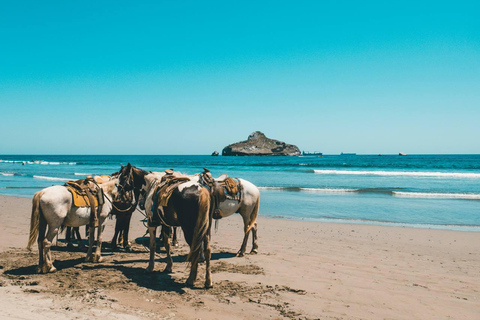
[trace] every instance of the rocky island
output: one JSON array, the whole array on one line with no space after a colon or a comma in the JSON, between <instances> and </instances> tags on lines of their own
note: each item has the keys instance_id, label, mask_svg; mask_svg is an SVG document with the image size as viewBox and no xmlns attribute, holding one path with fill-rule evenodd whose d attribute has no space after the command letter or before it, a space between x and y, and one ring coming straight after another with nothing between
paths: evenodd
<instances>
[{"instance_id":1,"label":"rocky island","mask_svg":"<svg viewBox=\"0 0 480 320\"><path fill-rule=\"evenodd\" d=\"M264 133L257 131L249 135L248 140L235 143L229 145L223 149L222 154L224 156L297 156L301 155L300 149L297 146L276 140L267 138Z\"/></svg>"}]
</instances>

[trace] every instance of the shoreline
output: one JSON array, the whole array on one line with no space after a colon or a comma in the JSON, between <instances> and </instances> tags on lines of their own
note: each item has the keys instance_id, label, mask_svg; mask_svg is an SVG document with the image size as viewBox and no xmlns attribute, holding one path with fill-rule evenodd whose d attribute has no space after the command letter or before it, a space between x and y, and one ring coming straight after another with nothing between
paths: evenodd
<instances>
[{"instance_id":1,"label":"shoreline","mask_svg":"<svg viewBox=\"0 0 480 320\"><path fill-rule=\"evenodd\" d=\"M276 215L264 215L261 217L268 219L282 220L302 222L308 222L328 224L341 224L355 226L362 225L399 228L407 228L429 230L439 230L465 232L474 232L472 233L480 232L480 225L445 225L405 223L398 222L380 221L369 220L347 219L312 218L307 218ZM32 199L32 196L10 195L6 195L0 194L0 197L10 197L22 199Z\"/></svg>"}]
</instances>

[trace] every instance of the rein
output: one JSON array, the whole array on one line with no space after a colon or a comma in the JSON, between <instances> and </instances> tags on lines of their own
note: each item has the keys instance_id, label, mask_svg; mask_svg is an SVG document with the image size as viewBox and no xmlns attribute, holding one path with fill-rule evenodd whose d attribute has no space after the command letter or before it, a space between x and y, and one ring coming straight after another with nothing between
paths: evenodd
<instances>
[{"instance_id":1,"label":"rein","mask_svg":"<svg viewBox=\"0 0 480 320\"><path fill-rule=\"evenodd\" d=\"M117 207L112 200L110 200L108 196L103 192L102 192L104 197L110 202L113 207L114 208L121 213L130 211L133 208L131 207L136 207L137 203L135 201L135 204L132 203L129 208L124 210L117 208ZM98 184L96 181L93 181L94 184L99 188L103 190Z\"/></svg>"}]
</instances>

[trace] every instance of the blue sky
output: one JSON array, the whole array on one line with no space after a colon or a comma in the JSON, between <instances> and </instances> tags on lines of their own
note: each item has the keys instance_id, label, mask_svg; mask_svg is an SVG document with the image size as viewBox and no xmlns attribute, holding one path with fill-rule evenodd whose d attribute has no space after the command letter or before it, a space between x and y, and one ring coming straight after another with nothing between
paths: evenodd
<instances>
[{"instance_id":1,"label":"blue sky","mask_svg":"<svg viewBox=\"0 0 480 320\"><path fill-rule=\"evenodd\" d=\"M251 132L260 130L270 137L298 145L300 149L328 153L351 152L372 154L385 153L480 153L480 3L475 1L141 1L134 3L127 1L44 1L11 1L0 5L0 154L208 154L231 143L246 139Z\"/></svg>"}]
</instances>

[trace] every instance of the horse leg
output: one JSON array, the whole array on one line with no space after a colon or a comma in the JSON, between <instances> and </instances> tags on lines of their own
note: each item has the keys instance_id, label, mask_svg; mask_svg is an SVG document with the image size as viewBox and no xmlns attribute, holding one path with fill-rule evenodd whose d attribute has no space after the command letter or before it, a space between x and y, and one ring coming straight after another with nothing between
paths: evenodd
<instances>
[{"instance_id":1,"label":"horse leg","mask_svg":"<svg viewBox=\"0 0 480 320\"><path fill-rule=\"evenodd\" d=\"M178 242L177 233L178 227L173 227L173 237L172 244L174 247L178 247Z\"/></svg>"},{"instance_id":2,"label":"horse leg","mask_svg":"<svg viewBox=\"0 0 480 320\"><path fill-rule=\"evenodd\" d=\"M206 264L205 286L205 288L209 288L213 287L213 285L211 277L210 263L211 255L210 240L210 236L209 234L205 236L204 245L204 253Z\"/></svg>"},{"instance_id":3,"label":"horse leg","mask_svg":"<svg viewBox=\"0 0 480 320\"><path fill-rule=\"evenodd\" d=\"M74 227L73 230L76 235L78 245L78 249L83 250L85 249L85 244L84 246L83 241L80 234L79 227Z\"/></svg>"},{"instance_id":4,"label":"horse leg","mask_svg":"<svg viewBox=\"0 0 480 320\"><path fill-rule=\"evenodd\" d=\"M73 233L72 235L72 227L67 227L66 230L66 235L65 240L67 245L67 249L72 250L73 248L72 239L73 241L74 235Z\"/></svg>"},{"instance_id":5,"label":"horse leg","mask_svg":"<svg viewBox=\"0 0 480 320\"><path fill-rule=\"evenodd\" d=\"M129 236L128 238L130 225L132 214L133 213L127 213L125 216L125 218L123 226L124 226L123 233L123 245L125 250L127 251L131 251L132 249L129 242Z\"/></svg>"},{"instance_id":6,"label":"horse leg","mask_svg":"<svg viewBox=\"0 0 480 320\"><path fill-rule=\"evenodd\" d=\"M173 261L171 255L171 246L170 244L172 227L166 227L162 226L162 230L164 242L164 246L167 253L167 265L163 272L170 273L172 272L173 265Z\"/></svg>"},{"instance_id":7,"label":"horse leg","mask_svg":"<svg viewBox=\"0 0 480 320\"><path fill-rule=\"evenodd\" d=\"M58 227L52 228L49 225L46 237L43 239L44 259L45 259L42 270L42 273L51 273L56 271L57 270L53 265L53 261L50 248L51 248L53 239L54 239L60 229Z\"/></svg>"},{"instance_id":8,"label":"horse leg","mask_svg":"<svg viewBox=\"0 0 480 320\"><path fill-rule=\"evenodd\" d=\"M117 248L117 239L119 235L120 229L120 224L118 214L116 217L115 230L114 235L111 241L111 248L114 250L118 249Z\"/></svg>"},{"instance_id":9,"label":"horse leg","mask_svg":"<svg viewBox=\"0 0 480 320\"><path fill-rule=\"evenodd\" d=\"M248 224L249 226L249 218L242 214L242 216L244 223L244 233L245 233L241 248L240 249L237 253L236 256L239 257L243 257L245 253L247 243L249 235Z\"/></svg>"},{"instance_id":10,"label":"horse leg","mask_svg":"<svg viewBox=\"0 0 480 320\"><path fill-rule=\"evenodd\" d=\"M95 227L91 227L93 228L89 228L88 233L89 231L89 245L85 261L88 262L93 262L93 256L92 254L94 242L94 235Z\"/></svg>"},{"instance_id":11,"label":"horse leg","mask_svg":"<svg viewBox=\"0 0 480 320\"><path fill-rule=\"evenodd\" d=\"M252 227L252 249L250 253L253 254L257 254L258 252L257 232L257 223L255 222Z\"/></svg>"},{"instance_id":12,"label":"horse leg","mask_svg":"<svg viewBox=\"0 0 480 320\"><path fill-rule=\"evenodd\" d=\"M198 260L197 262L191 265L191 268L189 276L186 282L187 284L188 285L193 287L194 285L194 283L197 277L198 265Z\"/></svg>"},{"instance_id":13,"label":"horse leg","mask_svg":"<svg viewBox=\"0 0 480 320\"><path fill-rule=\"evenodd\" d=\"M102 239L102 235L103 229L101 223L100 225L97 229L97 245L95 253L93 260L94 263L98 263L102 262L103 258L101 256ZM103 221L102 222L103 224Z\"/></svg>"},{"instance_id":14,"label":"horse leg","mask_svg":"<svg viewBox=\"0 0 480 320\"><path fill-rule=\"evenodd\" d=\"M37 269L37 273L43 273L45 261L44 250L43 246L44 242L47 224L47 223L43 215L40 215L39 224L39 232L37 241L39 253L39 263Z\"/></svg>"},{"instance_id":15,"label":"horse leg","mask_svg":"<svg viewBox=\"0 0 480 320\"><path fill-rule=\"evenodd\" d=\"M149 264L146 270L146 272L153 272L154 268L154 262L156 246L156 227L148 227L149 234L150 238L150 243L149 247L150 253L150 257Z\"/></svg>"}]
</instances>

